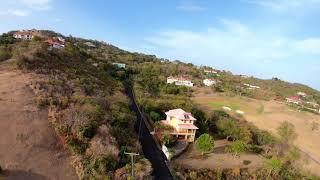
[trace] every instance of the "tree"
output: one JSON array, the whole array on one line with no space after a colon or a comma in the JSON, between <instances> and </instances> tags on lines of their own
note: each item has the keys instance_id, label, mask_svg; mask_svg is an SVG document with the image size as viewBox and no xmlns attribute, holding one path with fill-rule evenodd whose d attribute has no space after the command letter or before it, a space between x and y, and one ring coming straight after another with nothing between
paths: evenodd
<instances>
[{"instance_id":1,"label":"tree","mask_svg":"<svg viewBox=\"0 0 320 180\"><path fill-rule=\"evenodd\" d=\"M234 156L238 156L238 155L243 153L246 152L247 148L247 144L240 140L237 140L233 142L227 149L227 151L234 154Z\"/></svg>"},{"instance_id":2,"label":"tree","mask_svg":"<svg viewBox=\"0 0 320 180\"><path fill-rule=\"evenodd\" d=\"M205 153L207 153L213 150L214 146L214 140L210 135L205 133L206 134L203 134L198 138L196 142L196 147L202 152L202 156Z\"/></svg>"},{"instance_id":3,"label":"tree","mask_svg":"<svg viewBox=\"0 0 320 180\"><path fill-rule=\"evenodd\" d=\"M16 42L16 39L10 34L5 33L1 35L0 36L0 44L12 44Z\"/></svg>"},{"instance_id":4,"label":"tree","mask_svg":"<svg viewBox=\"0 0 320 180\"><path fill-rule=\"evenodd\" d=\"M234 120L232 119L228 119L224 118L217 121L216 125L220 135L221 135L227 138L227 139L231 138L233 140L240 140L244 142L249 143L251 140L252 135L248 128L244 126L242 126Z\"/></svg>"}]
</instances>

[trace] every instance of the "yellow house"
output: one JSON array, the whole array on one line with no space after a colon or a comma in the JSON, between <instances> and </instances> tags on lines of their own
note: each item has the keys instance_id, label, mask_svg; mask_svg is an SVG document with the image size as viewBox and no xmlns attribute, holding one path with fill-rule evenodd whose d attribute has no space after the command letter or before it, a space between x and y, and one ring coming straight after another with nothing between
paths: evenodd
<instances>
[{"instance_id":1,"label":"yellow house","mask_svg":"<svg viewBox=\"0 0 320 180\"><path fill-rule=\"evenodd\" d=\"M169 111L165 113L167 117L166 116L166 120L163 120L162 123L168 125L172 126L174 129L174 130L171 134L177 137L179 141L180 140L190 142L194 142L195 138L195 134L197 129L198 129L194 124L194 123L196 120L192 115L192 114L181 109L175 109L173 110L169 110Z\"/></svg>"}]
</instances>

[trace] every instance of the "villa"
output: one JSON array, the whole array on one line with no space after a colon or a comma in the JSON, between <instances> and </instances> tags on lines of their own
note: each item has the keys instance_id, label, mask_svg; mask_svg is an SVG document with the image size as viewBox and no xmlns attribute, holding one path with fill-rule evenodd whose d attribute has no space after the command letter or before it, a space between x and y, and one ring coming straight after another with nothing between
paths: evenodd
<instances>
[{"instance_id":1,"label":"villa","mask_svg":"<svg viewBox=\"0 0 320 180\"><path fill-rule=\"evenodd\" d=\"M122 63L112 63L113 65L119 67L117 68L121 68L125 69L126 68L126 64Z\"/></svg>"},{"instance_id":2,"label":"villa","mask_svg":"<svg viewBox=\"0 0 320 180\"><path fill-rule=\"evenodd\" d=\"M298 96L294 96L286 98L287 103L291 103L296 104L298 105L303 103L302 99Z\"/></svg>"},{"instance_id":3,"label":"villa","mask_svg":"<svg viewBox=\"0 0 320 180\"><path fill-rule=\"evenodd\" d=\"M49 48L63 49L65 46L65 40L63 38L59 37L54 37L56 38L51 38L46 40L45 43L46 43L51 47Z\"/></svg>"},{"instance_id":4,"label":"villa","mask_svg":"<svg viewBox=\"0 0 320 180\"><path fill-rule=\"evenodd\" d=\"M193 87L194 85L191 81L191 80L185 77L173 77L171 76L167 78L167 84L171 84L175 83L173 84L180 86L184 86Z\"/></svg>"},{"instance_id":5,"label":"villa","mask_svg":"<svg viewBox=\"0 0 320 180\"><path fill-rule=\"evenodd\" d=\"M258 86L253 85L249 84L244 84L244 87L245 85L248 89L252 90L253 89L260 89L260 87Z\"/></svg>"},{"instance_id":6,"label":"villa","mask_svg":"<svg viewBox=\"0 0 320 180\"><path fill-rule=\"evenodd\" d=\"M161 122L166 125L172 126L174 130L170 134L176 137L181 141L194 142L196 130L199 129L193 124L196 120L192 115L192 114L181 109L173 109L165 113L166 115L166 120L162 120Z\"/></svg>"},{"instance_id":7,"label":"villa","mask_svg":"<svg viewBox=\"0 0 320 180\"><path fill-rule=\"evenodd\" d=\"M297 95L304 98L308 96L307 95L305 92L297 92Z\"/></svg>"},{"instance_id":8,"label":"villa","mask_svg":"<svg viewBox=\"0 0 320 180\"><path fill-rule=\"evenodd\" d=\"M39 31L34 29L30 30L24 30L18 31L13 34L13 37L17 39L28 40L32 40L35 35L39 33Z\"/></svg>"},{"instance_id":9,"label":"villa","mask_svg":"<svg viewBox=\"0 0 320 180\"><path fill-rule=\"evenodd\" d=\"M214 79L204 79L203 82L205 86L211 86L216 84L216 80Z\"/></svg>"}]
</instances>

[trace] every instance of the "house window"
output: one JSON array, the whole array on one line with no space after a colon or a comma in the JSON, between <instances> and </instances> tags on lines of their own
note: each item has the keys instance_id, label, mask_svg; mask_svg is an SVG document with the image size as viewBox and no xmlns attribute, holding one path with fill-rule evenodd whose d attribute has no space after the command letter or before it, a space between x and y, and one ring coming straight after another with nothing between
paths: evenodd
<instances>
[{"instance_id":1,"label":"house window","mask_svg":"<svg viewBox=\"0 0 320 180\"><path fill-rule=\"evenodd\" d=\"M191 123L192 123L191 119L190 122Z\"/></svg>"},{"instance_id":2,"label":"house window","mask_svg":"<svg viewBox=\"0 0 320 180\"><path fill-rule=\"evenodd\" d=\"M189 116L188 115L184 115L184 117L185 119L189 119Z\"/></svg>"}]
</instances>

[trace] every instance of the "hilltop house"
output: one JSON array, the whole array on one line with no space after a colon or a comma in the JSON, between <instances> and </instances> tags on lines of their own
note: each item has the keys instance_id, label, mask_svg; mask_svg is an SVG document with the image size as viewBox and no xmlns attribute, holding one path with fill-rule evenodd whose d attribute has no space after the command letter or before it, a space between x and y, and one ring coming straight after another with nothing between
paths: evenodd
<instances>
[{"instance_id":1,"label":"hilltop house","mask_svg":"<svg viewBox=\"0 0 320 180\"><path fill-rule=\"evenodd\" d=\"M308 96L307 95L305 92L297 92L297 95L304 98Z\"/></svg>"},{"instance_id":2,"label":"hilltop house","mask_svg":"<svg viewBox=\"0 0 320 180\"><path fill-rule=\"evenodd\" d=\"M247 87L247 88L252 90L253 89L260 89L260 87L258 86L247 84L242 84Z\"/></svg>"},{"instance_id":3,"label":"hilltop house","mask_svg":"<svg viewBox=\"0 0 320 180\"><path fill-rule=\"evenodd\" d=\"M173 77L171 76L167 78L167 84L171 84L175 83L173 84L180 86L184 86L193 87L194 85L191 81L191 80L185 77Z\"/></svg>"},{"instance_id":4,"label":"hilltop house","mask_svg":"<svg viewBox=\"0 0 320 180\"><path fill-rule=\"evenodd\" d=\"M291 103L299 105L303 103L302 99L298 96L293 96L286 98L287 103Z\"/></svg>"},{"instance_id":5,"label":"hilltop house","mask_svg":"<svg viewBox=\"0 0 320 180\"><path fill-rule=\"evenodd\" d=\"M218 73L214 70L204 70L205 73L210 74L216 74Z\"/></svg>"},{"instance_id":6,"label":"hilltop house","mask_svg":"<svg viewBox=\"0 0 320 180\"><path fill-rule=\"evenodd\" d=\"M61 49L65 47L65 40L63 38L59 37L53 37L55 38L50 38L45 41L50 47L51 48Z\"/></svg>"},{"instance_id":7,"label":"hilltop house","mask_svg":"<svg viewBox=\"0 0 320 180\"><path fill-rule=\"evenodd\" d=\"M13 37L17 39L28 40L32 40L34 36L38 33L39 33L39 31L35 29L31 29L33 30L22 30L14 33L13 36Z\"/></svg>"},{"instance_id":8,"label":"hilltop house","mask_svg":"<svg viewBox=\"0 0 320 180\"><path fill-rule=\"evenodd\" d=\"M126 64L120 63L112 63L113 65L118 67L119 68L124 68L125 69L126 68Z\"/></svg>"},{"instance_id":9,"label":"hilltop house","mask_svg":"<svg viewBox=\"0 0 320 180\"><path fill-rule=\"evenodd\" d=\"M166 114L166 120L163 120L161 121L163 124L172 126L175 129L170 134L178 138L178 140L190 142L194 142L195 138L195 134L197 129L198 129L194 124L194 123L196 120L192 115L192 114L181 109L172 109L174 110L170 110L164 114Z\"/></svg>"},{"instance_id":10,"label":"hilltop house","mask_svg":"<svg viewBox=\"0 0 320 180\"><path fill-rule=\"evenodd\" d=\"M216 80L214 79L204 79L203 82L205 86L211 86L216 84Z\"/></svg>"}]
</instances>

